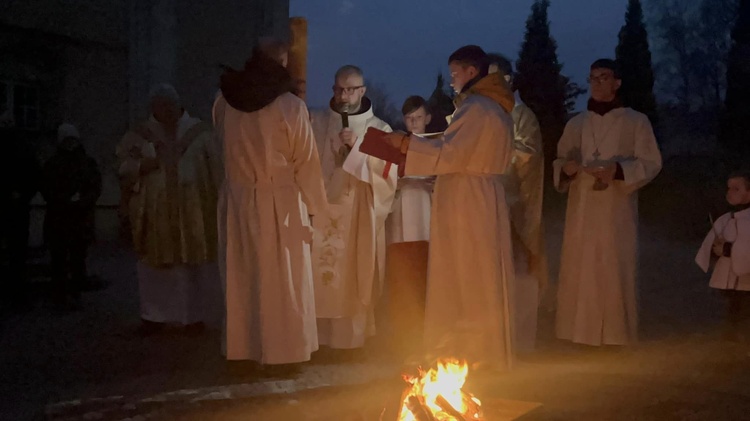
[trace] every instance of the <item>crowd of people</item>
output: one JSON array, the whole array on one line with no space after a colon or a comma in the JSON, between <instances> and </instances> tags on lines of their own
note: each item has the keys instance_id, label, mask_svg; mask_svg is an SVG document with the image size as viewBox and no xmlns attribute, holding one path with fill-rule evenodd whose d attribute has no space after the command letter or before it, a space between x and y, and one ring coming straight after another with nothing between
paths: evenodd
<instances>
[{"instance_id":1,"label":"crowd of people","mask_svg":"<svg viewBox=\"0 0 750 421\"><path fill-rule=\"evenodd\" d=\"M402 107L407 132L395 131L373 113L362 69L352 65L341 66L334 76L330 106L309 113L303 101L294 95L294 83L285 69L287 51L279 43L262 44L242 69L225 72L213 112L215 149L220 151L224 178L218 186L219 254L226 303L224 352L229 361L253 361L267 365L306 362L321 345L336 349L358 349L379 329L395 354L417 364L428 355L466 358L474 365L509 370L517 354L534 351L539 297L544 293L548 275L542 214L544 164L541 132L534 114L514 90L512 64L501 55L489 55L473 44L456 50L448 59L456 109L442 133L424 133L433 115L422 97L410 96ZM560 338L588 345L627 345L637 341L636 274L637 190L654 178L661 168L661 157L647 117L621 104L616 94L621 82L616 62L604 58L591 64L591 95L586 111L571 119L560 142L554 168L555 187L569 196L558 300L557 334Z\"/></svg>"},{"instance_id":2,"label":"crowd of people","mask_svg":"<svg viewBox=\"0 0 750 421\"><path fill-rule=\"evenodd\" d=\"M395 355L410 363L422 363L427 356L464 358L476 366L508 371L517 355L534 351L540 298L545 292L549 277L542 210L545 159L538 120L514 88L511 61L473 45L460 48L448 57L455 109L442 133L425 133L434 116L424 98L411 95L401 107L407 132L394 130L374 114L363 72L358 66L344 65L334 74L330 105L312 112L295 93L296 85L286 68L289 53L283 42L263 41L241 70L225 69L213 108L211 124L192 117L181 106L178 92L169 85L158 85L150 92L151 117L125 134L117 149L122 198L120 212L138 256L137 271L143 335L150 335L177 324L189 332L204 330L206 323L221 326L226 360L278 366L306 362L321 345L334 349L360 349L379 330ZM637 340L637 192L661 171L661 156L647 116L623 105L617 95L622 80L615 60L598 59L589 67L590 98L585 109L566 124L551 171L555 189L568 195L557 295L556 335L560 339L593 346L634 344ZM43 169L40 189L48 205L47 217L54 280L61 300L77 300L77 285L85 274L85 250L91 239L92 212L102 184L95 163L83 152L76 127L60 125L58 151ZM750 203L750 175L739 173L730 177L728 200L737 209L718 219L696 259L704 270L716 264L711 286L728 290L733 327L744 295L737 290L750 290L748 261L750 234L746 210Z\"/></svg>"}]
</instances>

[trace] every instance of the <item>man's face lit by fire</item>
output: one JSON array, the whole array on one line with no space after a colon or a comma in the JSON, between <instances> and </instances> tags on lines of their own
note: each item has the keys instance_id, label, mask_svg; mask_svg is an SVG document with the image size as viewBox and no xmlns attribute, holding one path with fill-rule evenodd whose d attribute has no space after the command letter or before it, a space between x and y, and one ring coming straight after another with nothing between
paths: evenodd
<instances>
[{"instance_id":1,"label":"man's face lit by fire","mask_svg":"<svg viewBox=\"0 0 750 421\"><path fill-rule=\"evenodd\" d=\"M478 75L479 75L479 71L473 66L466 65L456 61L452 61L449 65L451 80L451 85L456 93L460 93L466 84Z\"/></svg>"},{"instance_id":2,"label":"man's face lit by fire","mask_svg":"<svg viewBox=\"0 0 750 421\"><path fill-rule=\"evenodd\" d=\"M348 105L348 112L354 112L360 109L361 103L366 91L366 88L362 77L353 73L347 75L343 75L336 79L333 87L334 101L335 106L339 111L343 111L343 106Z\"/></svg>"}]
</instances>

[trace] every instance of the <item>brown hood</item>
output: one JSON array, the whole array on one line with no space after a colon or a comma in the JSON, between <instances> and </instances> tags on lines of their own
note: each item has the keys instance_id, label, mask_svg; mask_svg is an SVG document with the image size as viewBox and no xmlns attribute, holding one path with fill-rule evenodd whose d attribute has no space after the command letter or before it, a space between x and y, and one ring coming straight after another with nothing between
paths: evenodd
<instances>
[{"instance_id":1,"label":"brown hood","mask_svg":"<svg viewBox=\"0 0 750 421\"><path fill-rule=\"evenodd\" d=\"M238 71L227 67L221 77L221 91L228 104L234 108L244 112L252 112L262 109L284 93L294 91L291 77L286 68L275 60L256 48L251 58L246 63L244 69Z\"/></svg>"},{"instance_id":2,"label":"brown hood","mask_svg":"<svg viewBox=\"0 0 750 421\"><path fill-rule=\"evenodd\" d=\"M499 104L508 114L512 111L515 104L514 95L509 85L499 73L493 73L482 78L475 83L466 90L457 96L454 102L457 108L469 95L476 94L485 96Z\"/></svg>"}]
</instances>

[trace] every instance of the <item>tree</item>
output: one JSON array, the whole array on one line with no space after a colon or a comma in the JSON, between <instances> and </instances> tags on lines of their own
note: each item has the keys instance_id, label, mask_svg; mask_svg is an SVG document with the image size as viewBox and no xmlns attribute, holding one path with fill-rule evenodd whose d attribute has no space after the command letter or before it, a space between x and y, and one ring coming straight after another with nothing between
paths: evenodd
<instances>
[{"instance_id":1,"label":"tree","mask_svg":"<svg viewBox=\"0 0 750 421\"><path fill-rule=\"evenodd\" d=\"M370 99L374 115L387 123L394 129L403 129L403 120L400 111L393 103L389 95L381 85L377 83L369 82L367 85L366 97Z\"/></svg>"},{"instance_id":2,"label":"tree","mask_svg":"<svg viewBox=\"0 0 750 421\"><path fill-rule=\"evenodd\" d=\"M561 77L560 73L562 66L558 61L556 50L556 41L550 36L548 16L549 0L535 0L532 6L531 13L526 22L526 31L519 55L515 85L518 89L522 100L532 109L540 123L544 146L546 162L550 163L556 155L557 143L562 133L566 119L566 90L567 78ZM575 95L576 91L567 92Z\"/></svg>"},{"instance_id":3,"label":"tree","mask_svg":"<svg viewBox=\"0 0 750 421\"><path fill-rule=\"evenodd\" d=\"M721 120L727 81L727 62L731 42L730 33L737 15L739 0L697 0L690 2L679 0L664 0L651 3L651 32L655 34L651 45L656 51L654 67L656 81L654 91L659 101L660 124L659 129L662 134L662 143L678 142L690 148L704 143L713 144L717 137L724 138Z\"/></svg>"},{"instance_id":4,"label":"tree","mask_svg":"<svg viewBox=\"0 0 750 421\"><path fill-rule=\"evenodd\" d=\"M730 42L730 31L737 14L738 0L704 0L700 2L688 3L681 0L665 0L653 3L655 16L654 27L658 36L660 58L655 64L658 94L662 98L677 105L685 110L716 110L721 104L726 84L726 65Z\"/></svg>"},{"instance_id":5,"label":"tree","mask_svg":"<svg viewBox=\"0 0 750 421\"><path fill-rule=\"evenodd\" d=\"M625 105L647 115L654 125L656 121L656 101L653 93L654 77L647 31L643 21L643 13L640 0L629 0L625 17L625 23L621 28L618 36L619 42L616 48L616 57L622 76L622 85L619 90L619 95Z\"/></svg>"},{"instance_id":6,"label":"tree","mask_svg":"<svg viewBox=\"0 0 750 421\"><path fill-rule=\"evenodd\" d=\"M683 105L686 109L690 108L693 81L692 75L692 47L696 41L695 26L691 19L688 7L685 3L679 0L666 0L658 4L660 8L656 24L662 43L662 60L659 64L659 72L665 96L673 96L679 104Z\"/></svg>"},{"instance_id":7,"label":"tree","mask_svg":"<svg viewBox=\"0 0 750 421\"><path fill-rule=\"evenodd\" d=\"M451 96L449 96L446 90L443 74L438 71L436 86L427 102L432 116L431 122L426 129L429 132L443 132L447 127L446 117L452 114L455 108Z\"/></svg>"},{"instance_id":8,"label":"tree","mask_svg":"<svg viewBox=\"0 0 750 421\"><path fill-rule=\"evenodd\" d=\"M722 145L726 148L729 155L735 158L737 163L746 163L750 155L750 140L749 136L750 130L750 0L740 0L737 19L731 33L732 42L727 65L727 83L725 105L722 121L720 138Z\"/></svg>"},{"instance_id":9,"label":"tree","mask_svg":"<svg viewBox=\"0 0 750 421\"><path fill-rule=\"evenodd\" d=\"M738 12L739 0L703 0L700 6L699 13L698 39L702 41L698 46L697 61L700 65L697 69L703 76L703 82L704 94L707 100L707 106L718 106L722 103L726 82L727 63L731 42L730 29L733 25Z\"/></svg>"},{"instance_id":10,"label":"tree","mask_svg":"<svg viewBox=\"0 0 750 421\"><path fill-rule=\"evenodd\" d=\"M574 111L577 97L584 94L588 92L587 88L583 88L575 82L571 82L569 78L566 76L561 75L561 85L565 87L565 109L568 114L572 113Z\"/></svg>"}]
</instances>

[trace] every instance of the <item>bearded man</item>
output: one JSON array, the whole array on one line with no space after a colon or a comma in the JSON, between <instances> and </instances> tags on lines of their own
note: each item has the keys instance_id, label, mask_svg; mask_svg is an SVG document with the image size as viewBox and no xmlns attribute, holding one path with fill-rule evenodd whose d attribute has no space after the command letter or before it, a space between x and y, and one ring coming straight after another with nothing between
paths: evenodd
<instances>
[{"instance_id":1,"label":"bearded man","mask_svg":"<svg viewBox=\"0 0 750 421\"><path fill-rule=\"evenodd\" d=\"M390 211L396 188L397 167L387 167L385 161L361 153L358 147L369 127L391 132L390 126L373 114L372 104L366 96L366 88L362 70L351 64L340 68L335 74L332 98L329 107L312 113L313 128L320 156L327 197L330 204L328 215L313 219L315 229L313 255L316 309L318 320L319 343L336 349L351 349L363 347L366 337L375 334L374 311L375 303L381 291L385 272L385 220Z\"/></svg>"}]
</instances>

